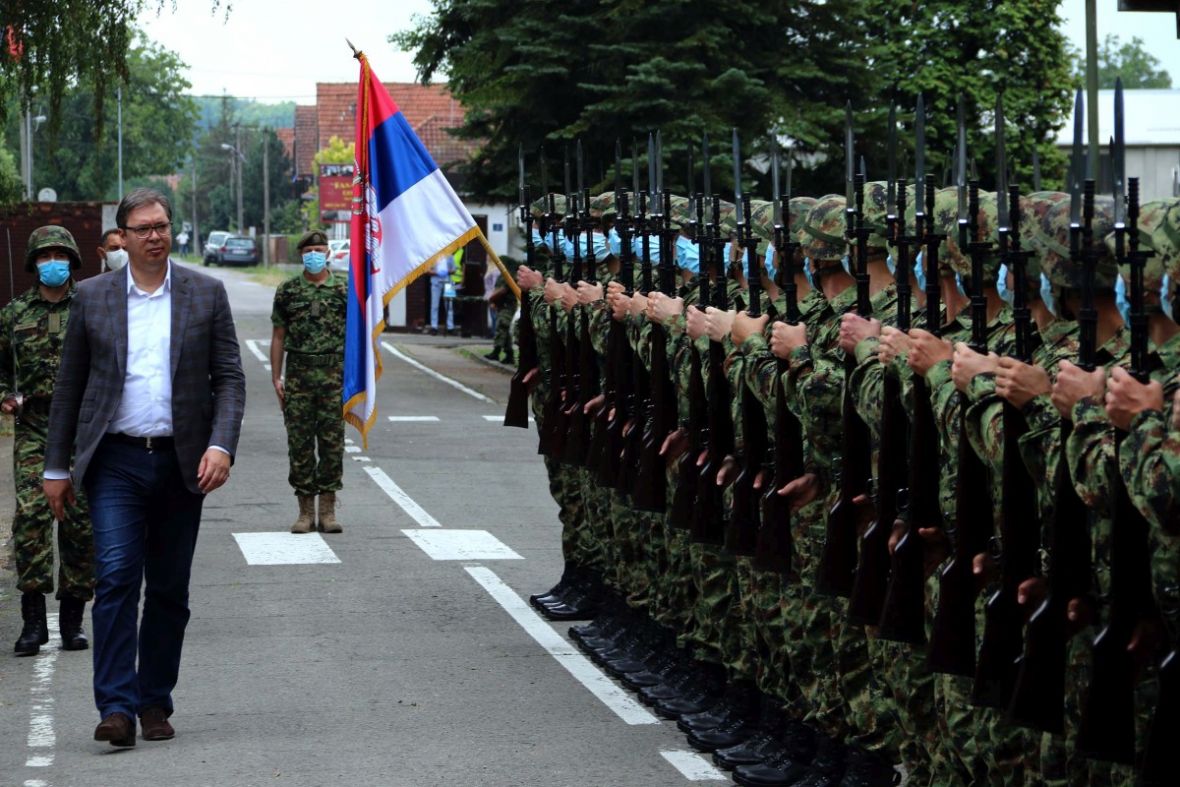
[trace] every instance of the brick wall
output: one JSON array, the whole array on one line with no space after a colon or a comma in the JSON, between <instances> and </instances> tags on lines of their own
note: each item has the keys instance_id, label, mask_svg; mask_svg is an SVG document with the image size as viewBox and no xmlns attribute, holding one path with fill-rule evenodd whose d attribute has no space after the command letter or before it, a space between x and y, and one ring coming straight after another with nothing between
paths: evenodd
<instances>
[{"instance_id":1,"label":"brick wall","mask_svg":"<svg viewBox=\"0 0 1180 787\"><path fill-rule=\"evenodd\" d=\"M103 204L99 202L57 202L53 203L22 203L6 208L0 208L0 261L0 307L9 303L12 294L8 282L8 237L11 236L13 275L16 293L20 294L36 284L36 274L24 271L28 236L38 227L51 224L64 226L73 234L82 256L82 269L74 272L75 280L91 277L101 272L96 249L99 245L103 228Z\"/></svg>"}]
</instances>

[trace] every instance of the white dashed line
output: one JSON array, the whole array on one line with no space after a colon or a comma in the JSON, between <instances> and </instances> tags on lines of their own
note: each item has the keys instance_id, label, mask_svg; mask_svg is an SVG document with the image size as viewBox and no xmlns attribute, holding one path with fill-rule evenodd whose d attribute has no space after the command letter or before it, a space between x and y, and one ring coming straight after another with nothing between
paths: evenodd
<instances>
[{"instance_id":1,"label":"white dashed line","mask_svg":"<svg viewBox=\"0 0 1180 787\"><path fill-rule=\"evenodd\" d=\"M660 751L661 756L676 768L686 779L694 781L729 781L728 777L721 771L710 763L701 755L695 752L680 750Z\"/></svg>"},{"instance_id":2,"label":"white dashed line","mask_svg":"<svg viewBox=\"0 0 1180 787\"><path fill-rule=\"evenodd\" d=\"M354 461L361 462L371 462L370 458L366 456L353 456L351 457Z\"/></svg>"},{"instance_id":3,"label":"white dashed line","mask_svg":"<svg viewBox=\"0 0 1180 787\"><path fill-rule=\"evenodd\" d=\"M443 375L405 354L388 342L382 341L383 348L396 357L434 378L480 401L491 404L495 404L494 400L472 389L453 379Z\"/></svg>"},{"instance_id":4,"label":"white dashed line","mask_svg":"<svg viewBox=\"0 0 1180 787\"><path fill-rule=\"evenodd\" d=\"M345 451L348 453L361 453L361 447L354 444L345 444Z\"/></svg>"},{"instance_id":5,"label":"white dashed line","mask_svg":"<svg viewBox=\"0 0 1180 787\"><path fill-rule=\"evenodd\" d=\"M248 565L287 565L336 564L341 562L319 533L298 534L277 532L232 533Z\"/></svg>"},{"instance_id":6,"label":"white dashed line","mask_svg":"<svg viewBox=\"0 0 1180 787\"><path fill-rule=\"evenodd\" d=\"M25 763L26 767L47 767L53 764L55 756L54 749L56 742L54 711L54 698L51 693L52 680L61 645L57 612L46 615L49 632L49 641L34 659L29 725L27 744L30 753Z\"/></svg>"},{"instance_id":7,"label":"white dashed line","mask_svg":"<svg viewBox=\"0 0 1180 787\"><path fill-rule=\"evenodd\" d=\"M502 559L521 560L521 556L485 530L434 529L424 530L408 530L401 530L409 538L432 559L437 561L458 560L498 560Z\"/></svg>"},{"instance_id":8,"label":"white dashed line","mask_svg":"<svg viewBox=\"0 0 1180 787\"><path fill-rule=\"evenodd\" d=\"M505 416L501 414L502 415L482 415L483 420L490 422L502 422ZM528 416L528 422L534 422L534 418L532 416Z\"/></svg>"},{"instance_id":9,"label":"white dashed line","mask_svg":"<svg viewBox=\"0 0 1180 787\"><path fill-rule=\"evenodd\" d=\"M363 469L379 487L421 527L441 527L441 524L422 508L407 494L380 468L371 466Z\"/></svg>"},{"instance_id":10,"label":"white dashed line","mask_svg":"<svg viewBox=\"0 0 1180 787\"><path fill-rule=\"evenodd\" d=\"M388 420L391 422L438 422L441 420L436 416L388 416Z\"/></svg>"},{"instance_id":11,"label":"white dashed line","mask_svg":"<svg viewBox=\"0 0 1180 787\"><path fill-rule=\"evenodd\" d=\"M270 344L269 340L260 340L248 339L246 342L248 348L255 357L259 360L266 370L270 371L272 367L270 363L269 356L260 349L260 345L264 342L268 345Z\"/></svg>"}]
</instances>

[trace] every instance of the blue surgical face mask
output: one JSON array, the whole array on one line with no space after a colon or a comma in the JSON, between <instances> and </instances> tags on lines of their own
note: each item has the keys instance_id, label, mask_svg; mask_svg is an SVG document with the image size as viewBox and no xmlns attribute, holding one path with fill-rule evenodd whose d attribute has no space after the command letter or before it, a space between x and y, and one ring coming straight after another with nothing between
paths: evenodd
<instances>
[{"instance_id":1,"label":"blue surgical face mask","mask_svg":"<svg viewBox=\"0 0 1180 787\"><path fill-rule=\"evenodd\" d=\"M743 275L748 276L749 270L749 253L747 249L743 249L741 258ZM733 242L731 241L726 243L723 253L723 257L727 266L732 258L733 248Z\"/></svg>"},{"instance_id":2,"label":"blue surgical face mask","mask_svg":"<svg viewBox=\"0 0 1180 787\"><path fill-rule=\"evenodd\" d=\"M1045 273L1041 273L1040 295L1043 303L1050 313L1055 317L1060 318L1060 313L1059 313L1051 282Z\"/></svg>"},{"instance_id":3,"label":"blue surgical face mask","mask_svg":"<svg viewBox=\"0 0 1180 787\"><path fill-rule=\"evenodd\" d=\"M1009 270L1007 264L1001 264L998 272L997 287L998 293L1001 299L1012 307L1015 305L1014 290L1010 289L1007 282Z\"/></svg>"},{"instance_id":4,"label":"blue surgical face mask","mask_svg":"<svg viewBox=\"0 0 1180 787\"><path fill-rule=\"evenodd\" d=\"M926 271L923 252L919 252L916 256L913 269L918 289L925 290L927 286Z\"/></svg>"},{"instance_id":5,"label":"blue surgical face mask","mask_svg":"<svg viewBox=\"0 0 1180 787\"><path fill-rule=\"evenodd\" d=\"M687 270L694 274L698 274L700 266L699 261L699 249L698 245L688 238L682 235L677 237L676 245L677 259L677 266L682 269Z\"/></svg>"},{"instance_id":6,"label":"blue surgical face mask","mask_svg":"<svg viewBox=\"0 0 1180 787\"><path fill-rule=\"evenodd\" d=\"M305 270L312 275L317 275L323 271L327 263L327 256L324 252L316 251L311 251L303 254L302 259Z\"/></svg>"},{"instance_id":7,"label":"blue surgical face mask","mask_svg":"<svg viewBox=\"0 0 1180 787\"><path fill-rule=\"evenodd\" d=\"M969 296L962 278L960 274L956 271L955 276L956 286L958 291L961 296L965 298Z\"/></svg>"},{"instance_id":8,"label":"blue surgical face mask","mask_svg":"<svg viewBox=\"0 0 1180 787\"><path fill-rule=\"evenodd\" d=\"M567 260L572 259L575 251L573 242L563 235L561 235L560 238L562 253Z\"/></svg>"},{"instance_id":9,"label":"blue surgical face mask","mask_svg":"<svg viewBox=\"0 0 1180 787\"><path fill-rule=\"evenodd\" d=\"M601 262L612 254L609 246L607 237L599 232L592 232L592 246L595 258L597 262Z\"/></svg>"},{"instance_id":10,"label":"blue surgical face mask","mask_svg":"<svg viewBox=\"0 0 1180 787\"><path fill-rule=\"evenodd\" d=\"M659 249L660 245L658 237L653 236L648 236L648 247L650 251L650 260L652 264L658 264L659 260ZM637 235L633 240L633 254L637 262L642 262L643 239L641 235Z\"/></svg>"},{"instance_id":11,"label":"blue surgical face mask","mask_svg":"<svg viewBox=\"0 0 1180 787\"><path fill-rule=\"evenodd\" d=\"M852 266L850 255L846 254L841 259L841 264L845 272L850 276L856 276Z\"/></svg>"},{"instance_id":12,"label":"blue surgical face mask","mask_svg":"<svg viewBox=\"0 0 1180 787\"><path fill-rule=\"evenodd\" d=\"M813 289L818 289L811 269L812 267L811 262L809 258L805 258L803 264L803 269L805 277L809 285Z\"/></svg>"},{"instance_id":13,"label":"blue surgical face mask","mask_svg":"<svg viewBox=\"0 0 1180 787\"><path fill-rule=\"evenodd\" d=\"M896 278L896 262L891 253L886 258L886 264L890 274Z\"/></svg>"},{"instance_id":14,"label":"blue surgical face mask","mask_svg":"<svg viewBox=\"0 0 1180 787\"><path fill-rule=\"evenodd\" d=\"M622 245L621 238L616 229L612 227L609 232L607 238L608 247L612 255L617 257L621 256L621 251Z\"/></svg>"},{"instance_id":15,"label":"blue surgical face mask","mask_svg":"<svg viewBox=\"0 0 1180 787\"><path fill-rule=\"evenodd\" d=\"M535 227L531 233L533 246L536 247L546 246L548 245L546 240Z\"/></svg>"},{"instance_id":16,"label":"blue surgical face mask","mask_svg":"<svg viewBox=\"0 0 1180 787\"><path fill-rule=\"evenodd\" d=\"M44 286L52 288L60 287L70 278L70 260L53 259L48 261L37 263L39 280Z\"/></svg>"},{"instance_id":17,"label":"blue surgical face mask","mask_svg":"<svg viewBox=\"0 0 1180 787\"><path fill-rule=\"evenodd\" d=\"M773 246L768 246L764 262L764 266L769 278L773 281L777 273L777 269L775 265L776 253Z\"/></svg>"},{"instance_id":18,"label":"blue surgical face mask","mask_svg":"<svg viewBox=\"0 0 1180 787\"><path fill-rule=\"evenodd\" d=\"M1162 310L1167 318L1175 322L1172 293L1171 290L1170 276L1165 272L1159 292Z\"/></svg>"},{"instance_id":19,"label":"blue surgical face mask","mask_svg":"<svg viewBox=\"0 0 1180 787\"><path fill-rule=\"evenodd\" d=\"M1115 291L1116 303L1119 311L1125 324L1130 324L1130 304L1127 296L1126 283L1121 275L1116 278Z\"/></svg>"}]
</instances>

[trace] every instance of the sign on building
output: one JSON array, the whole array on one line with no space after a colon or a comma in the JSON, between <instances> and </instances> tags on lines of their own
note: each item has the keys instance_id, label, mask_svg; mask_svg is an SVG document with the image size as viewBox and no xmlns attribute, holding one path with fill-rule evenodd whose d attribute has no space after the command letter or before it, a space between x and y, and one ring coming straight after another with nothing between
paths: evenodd
<instances>
[{"instance_id":1,"label":"sign on building","mask_svg":"<svg viewBox=\"0 0 1180 787\"><path fill-rule=\"evenodd\" d=\"M338 222L347 223L351 218L352 187L354 174L354 164L319 164L319 204L322 221L326 223Z\"/></svg>"}]
</instances>

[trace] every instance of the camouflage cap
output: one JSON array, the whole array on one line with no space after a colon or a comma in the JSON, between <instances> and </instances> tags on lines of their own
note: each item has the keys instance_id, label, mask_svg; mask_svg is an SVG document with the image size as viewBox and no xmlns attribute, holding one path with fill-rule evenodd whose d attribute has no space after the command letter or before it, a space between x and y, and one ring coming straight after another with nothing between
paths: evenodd
<instances>
[{"instance_id":1,"label":"camouflage cap","mask_svg":"<svg viewBox=\"0 0 1180 787\"><path fill-rule=\"evenodd\" d=\"M983 242L992 244L990 248L983 256L983 286L996 286L1000 260L998 242L998 219L996 193L980 191L978 196L979 200L979 209L976 219L976 238ZM958 198L957 189L951 189L954 194L953 229L948 232L947 245L949 262L952 268L967 282L974 285L972 260L966 249L959 248L958 214ZM940 207L936 194L936 213ZM940 215L939 220L946 221L945 217Z\"/></svg>"},{"instance_id":2,"label":"camouflage cap","mask_svg":"<svg viewBox=\"0 0 1180 787\"><path fill-rule=\"evenodd\" d=\"M865 182L864 189L863 218L864 225L872 230L868 238L868 248L884 249L887 245L886 241L887 225L886 221L887 209L887 184L883 181Z\"/></svg>"},{"instance_id":3,"label":"camouflage cap","mask_svg":"<svg viewBox=\"0 0 1180 787\"><path fill-rule=\"evenodd\" d=\"M326 235L322 230L310 230L301 236L297 243L297 249L302 249L306 246L313 245L319 245L326 246L328 242Z\"/></svg>"},{"instance_id":4,"label":"camouflage cap","mask_svg":"<svg viewBox=\"0 0 1180 787\"><path fill-rule=\"evenodd\" d=\"M615 195L614 191L608 191L596 196L592 196L590 202L590 214L596 217L606 217L613 216L617 211Z\"/></svg>"},{"instance_id":5,"label":"camouflage cap","mask_svg":"<svg viewBox=\"0 0 1180 787\"><path fill-rule=\"evenodd\" d=\"M808 214L815 205L817 201L815 198L803 196L792 198L789 203L789 218L785 217L789 223L788 232L797 237L804 225Z\"/></svg>"},{"instance_id":6,"label":"camouflage cap","mask_svg":"<svg viewBox=\"0 0 1180 787\"><path fill-rule=\"evenodd\" d=\"M695 215L690 214L690 202L688 198L675 195L670 196L670 221L682 228L686 228L691 222L695 220Z\"/></svg>"},{"instance_id":7,"label":"camouflage cap","mask_svg":"<svg viewBox=\"0 0 1180 787\"><path fill-rule=\"evenodd\" d=\"M764 242L773 240L774 230L774 206L773 202L758 200L751 200L751 217L752 231Z\"/></svg>"},{"instance_id":8,"label":"camouflage cap","mask_svg":"<svg viewBox=\"0 0 1180 787\"><path fill-rule=\"evenodd\" d=\"M35 268L35 256L44 250L57 248L66 251L71 260L71 269L77 269L81 267L81 256L76 243L71 233L64 227L57 225L47 225L35 229L30 235L28 240L25 267L27 272L33 272Z\"/></svg>"},{"instance_id":9,"label":"camouflage cap","mask_svg":"<svg viewBox=\"0 0 1180 787\"><path fill-rule=\"evenodd\" d=\"M539 217L547 214L549 210L549 203L548 194L534 201L531 207L534 217ZM564 195L560 194L554 194L554 209L558 216L564 216L566 209L566 199Z\"/></svg>"},{"instance_id":10,"label":"camouflage cap","mask_svg":"<svg viewBox=\"0 0 1180 787\"><path fill-rule=\"evenodd\" d=\"M935 190L934 216L944 215L949 208L949 216L955 216L957 209L955 189ZM915 225L916 207L914 197L915 189L912 184L906 187L906 210L904 216L900 217L907 235L913 235ZM953 275L954 269L950 263L950 253L945 236L938 246L938 258L940 275L946 276ZM908 248L909 261L911 265L915 262L918 253L924 251L925 245L920 248ZM933 226L937 233L947 235L942 226L936 219ZM892 250L896 257L896 246L892 246ZM925 216L925 204L923 200L923 210Z\"/></svg>"},{"instance_id":11,"label":"camouflage cap","mask_svg":"<svg viewBox=\"0 0 1180 787\"><path fill-rule=\"evenodd\" d=\"M808 213L798 237L804 256L812 261L813 271L839 265L842 257L847 253L847 243L844 236L845 228L845 199L842 195L830 194L818 199Z\"/></svg>"},{"instance_id":12,"label":"camouflage cap","mask_svg":"<svg viewBox=\"0 0 1180 787\"><path fill-rule=\"evenodd\" d=\"M1039 277L1042 270L1042 258L1045 252L1045 246L1036 240L1037 233L1043 233L1042 226L1045 214L1056 204L1069 201L1069 194L1063 192L1041 191L1020 197L1020 217L1019 232L1022 249L1034 253L1029 257L1026 269L1031 288L1035 284L1039 292Z\"/></svg>"},{"instance_id":13,"label":"camouflage cap","mask_svg":"<svg viewBox=\"0 0 1180 787\"><path fill-rule=\"evenodd\" d=\"M1139 249L1151 253L1144 263L1144 286L1147 293L1159 292L1165 272L1173 280L1180 280L1180 199L1173 197L1151 201L1140 206L1138 221ZM1116 237L1112 231L1105 239L1107 250L1113 256L1115 252ZM1129 265L1120 265L1120 273L1129 286Z\"/></svg>"},{"instance_id":14,"label":"camouflage cap","mask_svg":"<svg viewBox=\"0 0 1180 787\"><path fill-rule=\"evenodd\" d=\"M1041 269L1054 286L1081 290L1083 282L1083 266L1070 260L1070 200L1057 201L1043 214L1032 235L1033 248L1041 252ZM1109 253L1102 241L1113 229L1113 199L1107 196L1100 196L1095 198L1095 208L1092 226L1095 246L1099 253L1096 262L1094 285L1097 289L1109 291L1114 288L1117 269L1113 254Z\"/></svg>"}]
</instances>

